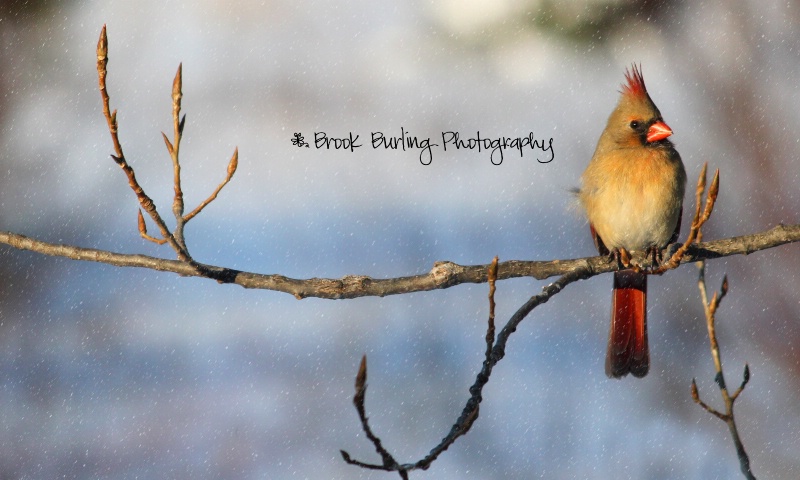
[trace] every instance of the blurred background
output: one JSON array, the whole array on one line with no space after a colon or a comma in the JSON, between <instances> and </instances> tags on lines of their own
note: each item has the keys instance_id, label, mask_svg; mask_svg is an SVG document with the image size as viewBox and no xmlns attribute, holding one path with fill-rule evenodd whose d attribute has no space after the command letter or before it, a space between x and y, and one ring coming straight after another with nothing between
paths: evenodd
<instances>
[{"instance_id":1,"label":"blurred background","mask_svg":"<svg viewBox=\"0 0 800 480\"><path fill-rule=\"evenodd\" d=\"M800 219L800 145L797 141L800 7L796 2L552 1L167 2L145 1L0 2L0 228L56 243L173 258L173 251L141 240L136 229L136 199L115 163L97 89L95 48L102 24L108 24L110 93L126 155L142 185L169 221L172 197L171 166L159 132L172 133L170 87L179 62L183 62L185 129L181 153L187 212L221 181L233 149L239 146L239 169L231 184L186 230L188 247L199 262L300 278L358 275L389 277L426 273L437 260L483 265L492 259L546 260L594 255L588 227L570 197L616 102L625 67L640 61L650 93L671 128L693 186L703 161L721 170L721 195L704 235L707 240L753 233ZM3 246L0 250L0 478L309 478L395 478L344 464L340 448L365 461L379 462L352 406L353 382L362 353L369 358L367 409L374 429L401 462L419 460L444 436L460 412L483 357L487 285L462 285L441 291L342 301L304 299L163 273L48 257ZM696 376L702 399L721 408L693 266L685 266L650 281L649 314L652 369L645 379L608 380L603 368L610 310L611 276L603 275L572 285L523 321L485 390L480 420L418 479L641 478L731 479L741 475L726 425L691 402L690 382ZM725 258L708 264L709 289L717 290L726 272L732 286L718 314L718 334L729 385L738 385L746 361L753 378L735 407L740 430L758 478L800 478L800 295L800 245L791 245L751 255ZM354 153L295 148L292 135L400 134L400 129L429 138L451 129L470 135L553 138L555 159L547 165L509 154L498 167L476 151L436 152L431 166L420 165L417 153L361 149ZM547 282L521 279L498 283L498 320L502 321Z\"/></svg>"}]
</instances>

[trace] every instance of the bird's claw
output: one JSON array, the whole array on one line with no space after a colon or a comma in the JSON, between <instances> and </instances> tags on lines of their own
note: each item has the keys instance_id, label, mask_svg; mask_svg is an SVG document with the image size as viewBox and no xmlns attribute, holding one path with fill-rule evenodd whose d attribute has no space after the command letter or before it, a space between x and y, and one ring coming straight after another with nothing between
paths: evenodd
<instances>
[{"instance_id":1,"label":"bird's claw","mask_svg":"<svg viewBox=\"0 0 800 480\"><path fill-rule=\"evenodd\" d=\"M613 248L608 255L609 260L615 261L619 269L626 268L631 268L631 258L630 254L626 249L622 248Z\"/></svg>"},{"instance_id":2,"label":"bird's claw","mask_svg":"<svg viewBox=\"0 0 800 480\"><path fill-rule=\"evenodd\" d=\"M646 258L648 257L652 258L652 267L656 267L663 261L663 257L660 249L655 246L650 246L646 251Z\"/></svg>"},{"instance_id":3,"label":"bird's claw","mask_svg":"<svg viewBox=\"0 0 800 480\"><path fill-rule=\"evenodd\" d=\"M643 271L652 270L659 266L663 261L663 256L661 250L655 246L650 246L645 251L645 258L651 260L651 264L649 269L643 266L635 265L631 264L631 254L624 248L613 248L608 254L608 258L616 263L619 269L625 269L630 268L638 272Z\"/></svg>"}]
</instances>

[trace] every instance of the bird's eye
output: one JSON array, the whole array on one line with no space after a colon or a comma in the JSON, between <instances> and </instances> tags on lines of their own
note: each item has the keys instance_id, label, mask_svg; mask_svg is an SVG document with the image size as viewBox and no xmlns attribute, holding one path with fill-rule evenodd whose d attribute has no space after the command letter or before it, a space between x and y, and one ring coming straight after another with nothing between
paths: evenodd
<instances>
[{"instance_id":1,"label":"bird's eye","mask_svg":"<svg viewBox=\"0 0 800 480\"><path fill-rule=\"evenodd\" d=\"M640 124L640 122L636 120L634 120L630 122L630 127L635 130L636 130L639 128Z\"/></svg>"}]
</instances>

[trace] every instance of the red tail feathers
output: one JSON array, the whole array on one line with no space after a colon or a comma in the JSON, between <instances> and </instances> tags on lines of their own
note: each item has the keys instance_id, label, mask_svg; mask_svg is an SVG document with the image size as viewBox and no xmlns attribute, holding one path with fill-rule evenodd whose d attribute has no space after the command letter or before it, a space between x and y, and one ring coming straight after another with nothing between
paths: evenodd
<instances>
[{"instance_id":1,"label":"red tail feathers","mask_svg":"<svg viewBox=\"0 0 800 480\"><path fill-rule=\"evenodd\" d=\"M606 363L606 374L613 378L620 378L630 373L636 377L643 377L649 372L649 355L646 320L646 304L647 276L630 270L624 270L614 273L612 316Z\"/></svg>"}]
</instances>

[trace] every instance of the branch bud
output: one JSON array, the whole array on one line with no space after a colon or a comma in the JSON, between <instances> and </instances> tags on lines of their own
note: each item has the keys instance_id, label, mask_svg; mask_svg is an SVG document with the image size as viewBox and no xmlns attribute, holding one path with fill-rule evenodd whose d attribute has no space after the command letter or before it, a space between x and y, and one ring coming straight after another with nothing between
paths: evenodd
<instances>
[{"instance_id":1,"label":"branch bud","mask_svg":"<svg viewBox=\"0 0 800 480\"><path fill-rule=\"evenodd\" d=\"M238 166L238 147L236 147L231 159L230 158L229 164L227 169L228 179L232 178Z\"/></svg>"},{"instance_id":2,"label":"branch bud","mask_svg":"<svg viewBox=\"0 0 800 480\"><path fill-rule=\"evenodd\" d=\"M691 395L694 402L699 404L700 402L699 394L695 379L693 378L691 385Z\"/></svg>"}]
</instances>

